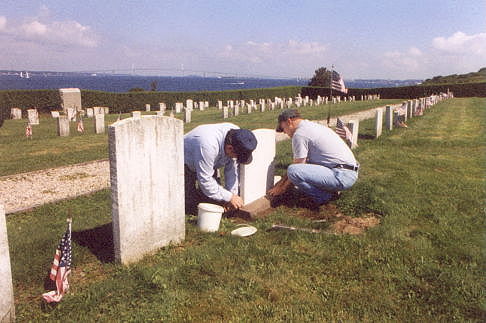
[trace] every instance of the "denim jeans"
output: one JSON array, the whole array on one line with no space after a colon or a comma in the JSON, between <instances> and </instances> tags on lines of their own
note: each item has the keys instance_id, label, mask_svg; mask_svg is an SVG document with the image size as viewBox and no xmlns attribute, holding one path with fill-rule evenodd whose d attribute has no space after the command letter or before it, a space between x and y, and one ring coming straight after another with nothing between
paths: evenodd
<instances>
[{"instance_id":1,"label":"denim jeans","mask_svg":"<svg viewBox=\"0 0 486 323\"><path fill-rule=\"evenodd\" d=\"M324 166L312 164L293 164L288 167L287 175L291 182L301 191L306 195L312 198L315 203L320 204L326 203L328 201L333 197L333 193L351 188L358 178L358 172L351 170L339 168L328 168Z\"/></svg>"}]
</instances>

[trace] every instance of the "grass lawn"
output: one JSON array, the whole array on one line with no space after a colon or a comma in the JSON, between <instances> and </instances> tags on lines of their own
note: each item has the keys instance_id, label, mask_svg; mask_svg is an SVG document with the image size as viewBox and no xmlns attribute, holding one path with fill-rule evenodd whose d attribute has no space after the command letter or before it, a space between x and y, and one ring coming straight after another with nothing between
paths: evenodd
<instances>
[{"instance_id":1,"label":"grass lawn","mask_svg":"<svg viewBox=\"0 0 486 323\"><path fill-rule=\"evenodd\" d=\"M108 158L108 145L107 134L99 135L94 134L93 119L84 119L85 127L85 134L79 134L76 130L76 124L71 122L71 137L61 137L57 136L56 120L47 115L40 116L40 125L33 126L33 140L27 139L25 133L26 120L7 120L0 129L0 176L72 164L94 160ZM254 112L249 115L243 114L226 120L237 124L242 127L253 129L265 127L274 127L280 110L262 112ZM382 105L400 102L400 100L382 100L378 101L359 101L332 105L331 110L333 116L346 114L375 107ZM193 111L192 123L185 125L185 132L201 124L223 122L221 111L213 108L205 111ZM323 105L316 107L308 107L301 109L305 117L311 119L327 119L328 106ZM118 115L113 114L105 116L105 124L108 125L116 121ZM182 114L177 114L176 118L183 118ZM123 118L130 117L126 113Z\"/></svg>"},{"instance_id":2,"label":"grass lawn","mask_svg":"<svg viewBox=\"0 0 486 323\"><path fill-rule=\"evenodd\" d=\"M245 239L232 237L227 233L235 227L235 219L223 219L221 234L204 234L196 231L193 218L188 218L186 239L182 244L165 248L133 265L126 267L112 263L109 190L105 190L91 195L44 206L29 212L10 215L7 219L18 321L270 321L482 321L485 317L485 227L486 119L485 98L455 99L437 104L422 117L411 119L409 128L386 132L378 140L362 139L356 153L362 166L359 182L336 203L343 213L354 216L370 212L381 215L381 224L358 236L266 231L274 223L325 229L328 223L314 223L303 215L302 209L279 207L267 217L253 223L260 230L253 236ZM70 292L57 307L43 306L40 297L53 252L64 229L68 209L73 214L74 266ZM278 143L278 172L290 161L290 142ZM371 121L361 125L363 139L370 133Z\"/></svg>"}]
</instances>

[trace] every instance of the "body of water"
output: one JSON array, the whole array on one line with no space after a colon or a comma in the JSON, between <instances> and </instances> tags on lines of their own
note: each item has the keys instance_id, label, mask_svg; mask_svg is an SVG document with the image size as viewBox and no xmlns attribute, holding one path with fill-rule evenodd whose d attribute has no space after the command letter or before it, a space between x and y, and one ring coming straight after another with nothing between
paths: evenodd
<instances>
[{"instance_id":1,"label":"body of water","mask_svg":"<svg viewBox=\"0 0 486 323\"><path fill-rule=\"evenodd\" d=\"M307 80L287 79L264 79L242 78L184 77L116 76L53 76L31 75L29 79L11 75L0 75L0 90L15 89L54 89L74 87L75 88L115 92L126 92L133 88L142 88L148 91L151 89L151 82L157 82L157 91L213 91L242 89L261 88L298 85L296 86L303 86L307 84Z\"/></svg>"}]
</instances>

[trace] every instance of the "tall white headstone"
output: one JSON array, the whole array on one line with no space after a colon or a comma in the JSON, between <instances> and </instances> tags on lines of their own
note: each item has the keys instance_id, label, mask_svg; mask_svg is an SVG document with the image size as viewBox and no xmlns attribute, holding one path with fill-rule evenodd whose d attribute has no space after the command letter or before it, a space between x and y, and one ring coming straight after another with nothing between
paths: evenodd
<instances>
[{"instance_id":1,"label":"tall white headstone","mask_svg":"<svg viewBox=\"0 0 486 323\"><path fill-rule=\"evenodd\" d=\"M68 117L65 115L60 115L57 119L57 132L58 136L69 136L70 130L70 123Z\"/></svg>"},{"instance_id":2,"label":"tall white headstone","mask_svg":"<svg viewBox=\"0 0 486 323\"><path fill-rule=\"evenodd\" d=\"M92 118L94 116L94 112L93 108L88 108L87 107L86 112L88 118Z\"/></svg>"},{"instance_id":3,"label":"tall white headstone","mask_svg":"<svg viewBox=\"0 0 486 323\"><path fill-rule=\"evenodd\" d=\"M191 114L192 110L186 107L184 111L184 122L186 123L190 123L191 121Z\"/></svg>"},{"instance_id":4,"label":"tall white headstone","mask_svg":"<svg viewBox=\"0 0 486 323\"><path fill-rule=\"evenodd\" d=\"M352 135L351 145L351 149L357 148L358 144L359 124L359 121L357 120L349 120L348 123L348 127Z\"/></svg>"},{"instance_id":5,"label":"tall white headstone","mask_svg":"<svg viewBox=\"0 0 486 323\"><path fill-rule=\"evenodd\" d=\"M393 130L393 107L388 105L387 107L386 105L385 117L385 121L386 129L390 131Z\"/></svg>"},{"instance_id":6,"label":"tall white headstone","mask_svg":"<svg viewBox=\"0 0 486 323\"><path fill-rule=\"evenodd\" d=\"M22 112L20 108L12 108L11 111L11 119L18 120L18 119L22 119Z\"/></svg>"},{"instance_id":7,"label":"tall white headstone","mask_svg":"<svg viewBox=\"0 0 486 323\"><path fill-rule=\"evenodd\" d=\"M240 174L239 178L240 182L240 193L245 205L250 203L266 195L266 192L274 185L274 162L276 151L276 134L275 130L269 129L258 129L253 131L257 140L257 146L253 154L253 159L251 163L247 165L240 165Z\"/></svg>"},{"instance_id":8,"label":"tall white headstone","mask_svg":"<svg viewBox=\"0 0 486 323\"><path fill-rule=\"evenodd\" d=\"M65 113L67 108L72 108L76 111L82 109L81 100L81 93L79 88L60 88L59 92L62 102L61 104Z\"/></svg>"},{"instance_id":9,"label":"tall white headstone","mask_svg":"<svg viewBox=\"0 0 486 323\"><path fill-rule=\"evenodd\" d=\"M145 104L145 111L147 112L151 111L151 105L149 104Z\"/></svg>"},{"instance_id":10,"label":"tall white headstone","mask_svg":"<svg viewBox=\"0 0 486 323\"><path fill-rule=\"evenodd\" d=\"M11 267L6 222L5 213L5 209L3 205L0 205L0 276L0 322L4 323L13 322L15 321L15 313Z\"/></svg>"},{"instance_id":11,"label":"tall white headstone","mask_svg":"<svg viewBox=\"0 0 486 323\"><path fill-rule=\"evenodd\" d=\"M105 132L104 115L105 114L95 114L94 119L94 129L96 134L100 134Z\"/></svg>"},{"instance_id":12,"label":"tall white headstone","mask_svg":"<svg viewBox=\"0 0 486 323\"><path fill-rule=\"evenodd\" d=\"M183 129L183 121L168 117L159 117L151 115L138 119L128 118L117 122L109 126L109 140L110 174L112 194L112 211L115 252L115 258L123 264L134 262L164 246L182 241L185 235L184 170Z\"/></svg>"},{"instance_id":13,"label":"tall white headstone","mask_svg":"<svg viewBox=\"0 0 486 323\"><path fill-rule=\"evenodd\" d=\"M28 116L28 122L32 125L38 125L39 123L39 118L37 109L29 109L27 110Z\"/></svg>"},{"instance_id":14,"label":"tall white headstone","mask_svg":"<svg viewBox=\"0 0 486 323\"><path fill-rule=\"evenodd\" d=\"M186 109L193 110L194 106L193 105L193 100L191 99L187 99L186 102Z\"/></svg>"},{"instance_id":15,"label":"tall white headstone","mask_svg":"<svg viewBox=\"0 0 486 323\"><path fill-rule=\"evenodd\" d=\"M375 137L378 138L382 134L383 116L383 110L380 108L376 110L375 121Z\"/></svg>"}]
</instances>

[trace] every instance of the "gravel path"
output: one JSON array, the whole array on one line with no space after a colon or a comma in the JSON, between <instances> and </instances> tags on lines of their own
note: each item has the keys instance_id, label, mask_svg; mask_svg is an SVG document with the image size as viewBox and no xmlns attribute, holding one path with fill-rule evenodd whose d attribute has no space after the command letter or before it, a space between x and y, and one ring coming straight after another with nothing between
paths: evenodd
<instances>
[{"instance_id":1,"label":"gravel path","mask_svg":"<svg viewBox=\"0 0 486 323\"><path fill-rule=\"evenodd\" d=\"M109 160L97 160L95 161L49 169L0 177L0 204L4 204L7 214L27 210L48 203L75 197L93 192L109 187L110 183L109 174ZM352 119L360 121L374 117L376 109L382 109L385 107L379 107L340 117L345 122ZM277 141L289 139L287 135L281 133L277 133ZM335 126L336 122L336 118L330 120L330 126ZM326 124L326 121L316 121L320 123Z\"/></svg>"}]
</instances>

